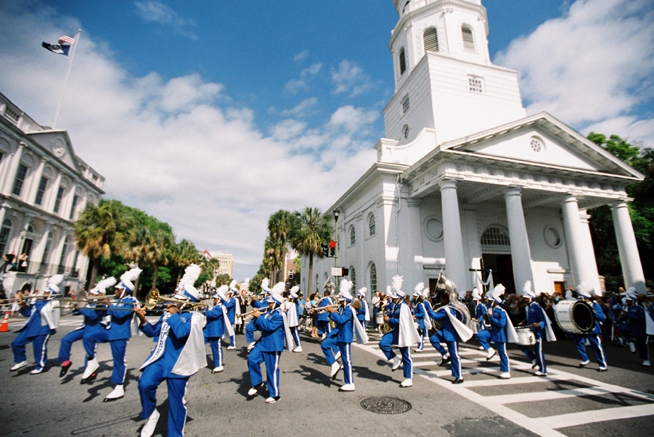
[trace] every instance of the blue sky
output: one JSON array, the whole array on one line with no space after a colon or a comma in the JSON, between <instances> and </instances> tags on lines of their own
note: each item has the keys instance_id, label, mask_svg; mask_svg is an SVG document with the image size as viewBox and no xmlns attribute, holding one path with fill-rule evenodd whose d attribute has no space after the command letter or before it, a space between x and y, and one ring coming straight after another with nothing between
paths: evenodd
<instances>
[{"instance_id":1,"label":"blue sky","mask_svg":"<svg viewBox=\"0 0 654 437\"><path fill-rule=\"evenodd\" d=\"M260 263L268 216L279 209L298 210L308 205L326 209L375 161L373 146L383 135L382 109L393 93L392 64L387 41L398 18L391 0L267 1L165 1L5 0L0 3L0 91L42 125L51 125L67 67L66 58L46 51L39 45L83 29L57 128L68 130L77 154L106 177L106 198L116 198L171 224L178 238L191 239L198 248L235 254L235 279L254 275ZM485 0L490 26L489 46L493 63L519 71L523 103L530 114L546 110L585 135L592 130L608 134L616 133L638 144L654 147L654 20L651 0L520 0Z\"/></svg>"}]
</instances>

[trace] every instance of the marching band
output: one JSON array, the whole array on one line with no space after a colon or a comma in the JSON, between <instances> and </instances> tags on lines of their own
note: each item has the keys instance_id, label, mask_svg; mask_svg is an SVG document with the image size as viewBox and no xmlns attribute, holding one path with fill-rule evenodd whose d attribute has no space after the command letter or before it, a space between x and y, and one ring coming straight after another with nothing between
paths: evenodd
<instances>
[{"instance_id":1,"label":"marching band","mask_svg":"<svg viewBox=\"0 0 654 437\"><path fill-rule=\"evenodd\" d=\"M281 399L280 361L284 348L302 354L300 305L297 285L286 291L282 281L271 288L267 279L261 282L261 296L237 289L235 282L216 288L210 305L203 303L194 285L201 269L195 264L188 266L172 298L148 297L144 308L133 296L134 283L141 271L137 268L129 270L117 281L113 277L102 279L89 293L89 299L77 300L84 324L62 337L58 357L62 379L71 367L71 347L81 339L87 356L81 383L91 383L98 375L97 344L110 343L114 367L110 381L114 388L104 399L104 403L125 397L124 384L127 366L125 352L134 327L155 340L154 348L142 366L138 386L144 423L140 436L152 436L159 419L156 395L158 386L165 380L168 388L168 435L183 435L187 411L185 399L189 378L207 364L205 344L209 343L212 357L211 374L224 371L223 339L229 342L228 350L236 349L234 324L245 325L249 382L248 397L255 398L266 384L266 404L274 404ZM470 311L462 303L455 285L441 274L433 291L418 283L411 298L402 289L403 277L394 276L385 297L379 300L377 311L381 314L379 347L394 371L402 367L404 380L400 384L401 388L413 387L411 347L418 345L415 352L423 351L426 338L441 355L440 366L450 365L453 385L464 383L459 345L476 337L488 360L499 354L499 379L511 379L511 372L506 343L515 343L532 364L536 376L547 376L544 341L556 341L550 318L537 299L529 281L525 282L521 298L525 306L525 319L515 325L509 312L504 288L500 283L483 296L477 289L472 290ZM593 297L594 291L582 283L576 289L577 299L570 295L555 306L555 321L572 340L581 359L580 368L590 363L585 346L591 344L600 373L609 369L602 343L602 324L611 318L633 351L638 350L643 366L650 366L646 336L654 334L654 305L645 307L633 289L626 290L622 301L612 301L608 317ZM318 312L317 322L321 348L332 380L343 370L343 382L338 391L355 392L352 351L352 341L365 345L369 340L365 325L371 318L364 287L352 296L353 283L343 278L336 294L332 296L333 285L328 280L322 298L306 308L308 321L312 312ZM43 291L20 300L20 313L29 318L11 344L14 360L11 373L27 366L26 344L33 343L36 366L29 374L42 373L47 360L47 345L58 326L61 274L51 277ZM166 301L166 310L155 324L146 319L146 310L152 302ZM251 312L244 312L240 291L250 297ZM112 285L115 291L112 301L105 294ZM261 364L265 365L265 382Z\"/></svg>"}]
</instances>

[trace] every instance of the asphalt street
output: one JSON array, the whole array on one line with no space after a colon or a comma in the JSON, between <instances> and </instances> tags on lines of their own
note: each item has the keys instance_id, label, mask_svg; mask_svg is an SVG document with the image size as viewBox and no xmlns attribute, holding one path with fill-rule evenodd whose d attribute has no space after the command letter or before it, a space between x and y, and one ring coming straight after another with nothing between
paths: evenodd
<instances>
[{"instance_id":1,"label":"asphalt street","mask_svg":"<svg viewBox=\"0 0 654 437\"><path fill-rule=\"evenodd\" d=\"M654 419L654 369L641 367L639 359L626 348L606 344L609 371L600 373L595 362L585 368L579 368L579 359L571 342L563 340L545 345L548 368L548 377L537 377L518 349L512 344L509 348L512 370L510 380L499 380L499 361L497 357L488 362L473 340L461 348L465 383L453 386L449 366L439 368L440 355L429 346L424 353L413 354L415 371L413 388L399 388L403 370L393 372L377 347L378 335L372 334L369 344L352 347L356 391L347 393L337 391L343 383L341 375L333 382L317 341L303 334L303 353L284 352L281 359L281 398L276 404L265 404L266 390L250 400L246 395L249 387L244 336L237 336L237 351L225 351L225 371L212 375L209 365L190 379L187 395L188 416L185 435L190 436L328 436L499 436L649 436ZM71 371L60 379L56 357L61 337L81 324L81 317L68 315L62 318L59 330L49 342L49 361L45 371L38 375L29 375L32 365L13 373L8 372L14 361L10 345L16 333L0 333L0 388L0 434L4 436L32 435L41 436L137 436L143 424L139 418L140 402L137 387L139 368L153 347L153 341L143 336L133 336L128 345L126 395L120 400L104 403L103 399L112 389L110 382L112 363L109 345L99 345L98 355L101 366L97 380L89 385L80 385L84 355L81 343L74 344ZM158 390L158 408L162 415L154 435L165 435L167 407L165 382ZM10 321L10 330L17 330L25 320L14 316ZM28 345L28 363L32 358L32 349Z\"/></svg>"}]
</instances>

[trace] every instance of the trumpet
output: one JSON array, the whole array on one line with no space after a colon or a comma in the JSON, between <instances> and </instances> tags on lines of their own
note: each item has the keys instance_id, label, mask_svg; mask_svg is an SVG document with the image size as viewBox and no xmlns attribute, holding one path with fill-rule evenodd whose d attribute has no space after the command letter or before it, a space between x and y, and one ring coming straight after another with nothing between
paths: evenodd
<instances>
[{"instance_id":1,"label":"trumpet","mask_svg":"<svg viewBox=\"0 0 654 437\"><path fill-rule=\"evenodd\" d=\"M254 312L258 312L263 313L267 311L267 307L263 307L261 308L256 308L248 312L240 314L236 314L236 317L240 318L244 318L248 316L253 314Z\"/></svg>"},{"instance_id":2,"label":"trumpet","mask_svg":"<svg viewBox=\"0 0 654 437\"><path fill-rule=\"evenodd\" d=\"M329 308L338 308L339 306L338 302L337 304L334 304L321 307L313 309L315 310L313 311L321 311L325 310Z\"/></svg>"},{"instance_id":3,"label":"trumpet","mask_svg":"<svg viewBox=\"0 0 654 437\"><path fill-rule=\"evenodd\" d=\"M148 293L145 300L144 307L146 310L150 310L154 309L159 302L180 303L193 306L195 310L199 306L206 305L203 301L197 302L192 302L184 300L171 298L161 297L159 292L156 288L152 288Z\"/></svg>"}]
</instances>

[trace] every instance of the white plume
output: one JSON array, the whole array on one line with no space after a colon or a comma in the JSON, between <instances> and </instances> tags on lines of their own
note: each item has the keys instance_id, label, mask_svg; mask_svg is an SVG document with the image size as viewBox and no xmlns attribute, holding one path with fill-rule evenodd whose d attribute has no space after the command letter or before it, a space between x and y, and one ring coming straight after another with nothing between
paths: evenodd
<instances>
[{"instance_id":1,"label":"white plume","mask_svg":"<svg viewBox=\"0 0 654 437\"><path fill-rule=\"evenodd\" d=\"M142 271L143 270L137 267L136 267L127 271L121 275L120 280L124 282L125 281L133 282L137 279Z\"/></svg>"},{"instance_id":2,"label":"white plume","mask_svg":"<svg viewBox=\"0 0 654 437\"><path fill-rule=\"evenodd\" d=\"M352 283L352 282L346 279L342 279L340 284L339 291L340 292L349 292L351 289L353 284Z\"/></svg>"},{"instance_id":3,"label":"white plume","mask_svg":"<svg viewBox=\"0 0 654 437\"><path fill-rule=\"evenodd\" d=\"M103 279L97 283L93 290L97 291L99 293L104 294L106 293L106 289L110 287L116 285L117 281L114 276L110 276L110 277Z\"/></svg>"},{"instance_id":4,"label":"white plume","mask_svg":"<svg viewBox=\"0 0 654 437\"><path fill-rule=\"evenodd\" d=\"M397 291L401 291L401 289L403 282L403 277L398 275L397 275L392 278L392 289L397 292Z\"/></svg>"}]
</instances>

